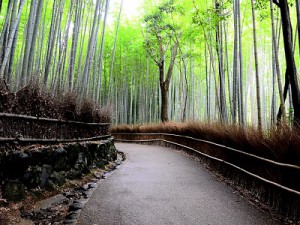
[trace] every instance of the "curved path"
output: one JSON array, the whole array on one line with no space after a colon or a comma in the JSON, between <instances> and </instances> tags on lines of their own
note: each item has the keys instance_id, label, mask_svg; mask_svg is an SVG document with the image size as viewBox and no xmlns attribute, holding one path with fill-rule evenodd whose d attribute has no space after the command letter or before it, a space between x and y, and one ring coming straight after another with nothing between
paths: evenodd
<instances>
[{"instance_id":1,"label":"curved path","mask_svg":"<svg viewBox=\"0 0 300 225\"><path fill-rule=\"evenodd\" d=\"M121 167L105 180L102 181L93 195L84 208L79 219L79 224L86 225L109 225L113 224L124 225L160 225L167 224L190 225L275 225L280 224L272 220L269 215L252 205L240 197L234 194L232 190L212 176L202 165L177 151L159 147L131 144L116 144L117 149L126 153L127 159Z\"/></svg>"}]
</instances>

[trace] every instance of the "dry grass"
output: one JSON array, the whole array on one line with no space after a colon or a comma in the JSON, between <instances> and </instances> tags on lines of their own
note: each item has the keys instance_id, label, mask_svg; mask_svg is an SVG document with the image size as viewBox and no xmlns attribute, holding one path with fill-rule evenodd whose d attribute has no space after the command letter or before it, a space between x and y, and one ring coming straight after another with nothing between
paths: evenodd
<instances>
[{"instance_id":1,"label":"dry grass","mask_svg":"<svg viewBox=\"0 0 300 225\"><path fill-rule=\"evenodd\" d=\"M218 123L209 124L196 122L178 123L171 123L128 126L129 125L123 125L112 127L112 133L165 133L182 135L213 142L276 161L300 166L300 135L296 130L292 130L288 127L282 127L279 129L272 129L266 133L262 133L251 127L244 128L234 125L225 125ZM167 137L168 141L173 141L191 147L204 153L224 160L240 167L257 175L296 190L300 190L300 185L299 180L300 172L297 170L278 167L252 158L246 157L240 154L230 151L222 150L216 147L183 138ZM123 134L121 137L129 140L142 138L143 139L147 138L151 139L154 137L146 134L139 137L134 137L130 135Z\"/></svg>"},{"instance_id":2,"label":"dry grass","mask_svg":"<svg viewBox=\"0 0 300 225\"><path fill-rule=\"evenodd\" d=\"M54 98L48 93L44 89L40 88L38 84L34 83L30 83L30 84L26 86L17 92L16 91L14 100L11 105L12 109L11 112L17 114L32 115L30 116L43 117L54 118L61 119L61 115L58 103L56 99L59 98Z\"/></svg>"},{"instance_id":3,"label":"dry grass","mask_svg":"<svg viewBox=\"0 0 300 225\"><path fill-rule=\"evenodd\" d=\"M78 116L79 120L85 122L94 122L94 102L89 99L85 98L82 102L80 106L80 110Z\"/></svg>"},{"instance_id":4,"label":"dry grass","mask_svg":"<svg viewBox=\"0 0 300 225\"><path fill-rule=\"evenodd\" d=\"M0 82L0 112L19 114L41 117L60 119L65 120L75 120L85 122L91 122L106 123L111 121L111 113L106 107L102 108L90 99L86 98L79 103L76 93L72 92L57 93L53 96L37 82L32 82L20 90L15 93L10 91L4 82Z\"/></svg>"},{"instance_id":5,"label":"dry grass","mask_svg":"<svg viewBox=\"0 0 300 225\"><path fill-rule=\"evenodd\" d=\"M60 105L60 109L62 113L63 118L66 120L77 120L77 116L78 112L77 105L76 94L72 92L67 92L62 95L62 100Z\"/></svg>"},{"instance_id":6,"label":"dry grass","mask_svg":"<svg viewBox=\"0 0 300 225\"><path fill-rule=\"evenodd\" d=\"M95 121L93 122L100 123L104 121L107 123L112 123L112 116L113 110L111 105L108 105L104 107L97 106L99 107L96 107L94 117Z\"/></svg>"},{"instance_id":7,"label":"dry grass","mask_svg":"<svg viewBox=\"0 0 300 225\"><path fill-rule=\"evenodd\" d=\"M112 133L168 133L188 136L213 142L231 147L250 153L278 161L300 165L300 151L299 147L300 141L300 136L298 132L292 131L289 127L284 127L279 130L274 128L266 133L259 133L256 129L251 127L245 128L234 125L225 125L218 123L209 124L207 123L194 122L180 123L169 122L169 123L152 124L144 125L136 125L132 126L126 125L120 125L112 128Z\"/></svg>"},{"instance_id":8,"label":"dry grass","mask_svg":"<svg viewBox=\"0 0 300 225\"><path fill-rule=\"evenodd\" d=\"M13 102L14 98L14 94L10 92L8 88L4 82L0 80L0 112L5 112L10 113L12 109L11 106Z\"/></svg>"}]
</instances>

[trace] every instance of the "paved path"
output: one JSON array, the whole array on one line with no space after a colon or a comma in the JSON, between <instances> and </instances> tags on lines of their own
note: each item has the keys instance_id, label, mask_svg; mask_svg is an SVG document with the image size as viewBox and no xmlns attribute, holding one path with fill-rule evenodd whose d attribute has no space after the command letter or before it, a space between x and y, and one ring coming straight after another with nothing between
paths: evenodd
<instances>
[{"instance_id":1,"label":"paved path","mask_svg":"<svg viewBox=\"0 0 300 225\"><path fill-rule=\"evenodd\" d=\"M109 225L113 224L124 225L162 225L166 224L193 225L278 225L267 214L261 211L240 197L236 196L226 185L218 181L197 162L176 151L165 148L133 144L116 144L117 149L126 153L127 159L121 167L105 180L101 182L98 188L84 208L79 220L79 224L86 225Z\"/></svg>"}]
</instances>

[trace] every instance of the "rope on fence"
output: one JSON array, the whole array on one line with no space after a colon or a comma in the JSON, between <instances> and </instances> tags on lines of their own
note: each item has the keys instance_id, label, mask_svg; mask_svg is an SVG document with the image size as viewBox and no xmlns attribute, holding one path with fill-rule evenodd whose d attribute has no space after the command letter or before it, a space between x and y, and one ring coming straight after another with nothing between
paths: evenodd
<instances>
[{"instance_id":1,"label":"rope on fence","mask_svg":"<svg viewBox=\"0 0 300 225\"><path fill-rule=\"evenodd\" d=\"M64 143L69 142L67 143L76 142L93 141L102 140L106 139L111 138L111 135L104 135L102 136L98 136L89 138L75 139L34 139L16 138L0 138L0 143L11 143L15 142L19 144L26 143Z\"/></svg>"},{"instance_id":2,"label":"rope on fence","mask_svg":"<svg viewBox=\"0 0 300 225\"><path fill-rule=\"evenodd\" d=\"M5 148L4 143L22 144L45 143L57 143L70 142L89 141L103 139L110 137L109 131L110 123L90 123L75 121L69 121L49 118L37 117L25 115L12 114L6 113L0 113L0 140L1 148Z\"/></svg>"},{"instance_id":3,"label":"rope on fence","mask_svg":"<svg viewBox=\"0 0 300 225\"><path fill-rule=\"evenodd\" d=\"M179 135L164 133L112 133L112 135L147 135L151 136L160 135L170 136L184 138L193 140L204 143L214 146L226 149L230 151L233 151L243 155L251 157L268 163L279 166L289 168L300 170L300 166L296 166L296 165L282 163L272 160L268 159L249 153L239 150L223 145L208 141L191 137L187 136Z\"/></svg>"},{"instance_id":4,"label":"rope on fence","mask_svg":"<svg viewBox=\"0 0 300 225\"><path fill-rule=\"evenodd\" d=\"M23 115L16 114L0 113L0 118L17 118L29 120L42 121L51 122L55 122L71 124L79 124L91 126L107 126L111 124L109 123L88 123L76 121L71 121L54 119L50 118L38 117Z\"/></svg>"}]
</instances>

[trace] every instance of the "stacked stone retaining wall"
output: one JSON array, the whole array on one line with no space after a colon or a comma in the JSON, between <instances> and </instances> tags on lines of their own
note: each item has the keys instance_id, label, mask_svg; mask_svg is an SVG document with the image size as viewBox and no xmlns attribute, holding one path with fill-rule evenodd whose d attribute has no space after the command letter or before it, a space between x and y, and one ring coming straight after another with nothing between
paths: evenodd
<instances>
[{"instance_id":1,"label":"stacked stone retaining wall","mask_svg":"<svg viewBox=\"0 0 300 225\"><path fill-rule=\"evenodd\" d=\"M92 142L78 143L62 144L55 146L39 147L22 151L18 150L0 153L0 181L2 193L2 198L14 201L21 200L24 196L26 189L33 189L38 187L50 189L53 189L65 183L67 179L71 180L72 179L81 178L83 174L87 174L93 169L99 167L103 167L111 161L117 160L117 151L114 145L114 138L109 138L106 140Z\"/></svg>"}]
</instances>

